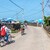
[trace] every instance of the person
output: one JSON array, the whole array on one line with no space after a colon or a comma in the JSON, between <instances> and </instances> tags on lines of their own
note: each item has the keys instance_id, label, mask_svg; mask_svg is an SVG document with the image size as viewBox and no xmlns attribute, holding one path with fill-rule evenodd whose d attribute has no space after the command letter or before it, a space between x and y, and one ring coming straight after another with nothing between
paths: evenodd
<instances>
[{"instance_id":1,"label":"person","mask_svg":"<svg viewBox=\"0 0 50 50\"><path fill-rule=\"evenodd\" d=\"M0 43L1 41L1 23L0 25Z\"/></svg>"},{"instance_id":2,"label":"person","mask_svg":"<svg viewBox=\"0 0 50 50\"><path fill-rule=\"evenodd\" d=\"M10 31L10 29L3 24L2 23L1 30L1 35L7 43L8 40L8 36Z\"/></svg>"},{"instance_id":3,"label":"person","mask_svg":"<svg viewBox=\"0 0 50 50\"><path fill-rule=\"evenodd\" d=\"M12 40L11 38L8 38L11 36L9 35L11 31L8 27L4 26L6 25L2 23L1 26L2 24L1 29L1 33L0 44L1 47L5 46L7 44ZM11 39L10 41L9 39L10 39Z\"/></svg>"},{"instance_id":4,"label":"person","mask_svg":"<svg viewBox=\"0 0 50 50\"><path fill-rule=\"evenodd\" d=\"M24 23L25 29L27 28L27 23Z\"/></svg>"},{"instance_id":5,"label":"person","mask_svg":"<svg viewBox=\"0 0 50 50\"><path fill-rule=\"evenodd\" d=\"M1 23L0 25L0 39L1 37Z\"/></svg>"},{"instance_id":6,"label":"person","mask_svg":"<svg viewBox=\"0 0 50 50\"><path fill-rule=\"evenodd\" d=\"M22 25L21 23L21 35L25 34L24 33L24 29L25 31L24 27L23 23Z\"/></svg>"}]
</instances>

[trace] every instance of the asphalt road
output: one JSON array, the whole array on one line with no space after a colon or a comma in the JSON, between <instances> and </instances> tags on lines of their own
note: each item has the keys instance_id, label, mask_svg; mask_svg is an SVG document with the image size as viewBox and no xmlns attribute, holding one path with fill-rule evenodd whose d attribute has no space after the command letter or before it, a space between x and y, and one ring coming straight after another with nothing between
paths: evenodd
<instances>
[{"instance_id":1,"label":"asphalt road","mask_svg":"<svg viewBox=\"0 0 50 50\"><path fill-rule=\"evenodd\" d=\"M28 26L28 27L25 31L26 34L22 36L21 36L20 32L17 34L15 38L14 37L15 42L9 45L3 47L1 48L0 46L0 50L50 50L50 36L49 38L45 30L41 27Z\"/></svg>"}]
</instances>

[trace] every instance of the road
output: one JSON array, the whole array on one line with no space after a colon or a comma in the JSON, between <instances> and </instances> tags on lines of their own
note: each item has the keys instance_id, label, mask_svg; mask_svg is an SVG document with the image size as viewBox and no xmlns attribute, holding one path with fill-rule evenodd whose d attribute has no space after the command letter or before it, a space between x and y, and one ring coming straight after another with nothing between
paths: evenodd
<instances>
[{"instance_id":1,"label":"road","mask_svg":"<svg viewBox=\"0 0 50 50\"><path fill-rule=\"evenodd\" d=\"M26 34L22 36L21 35L19 31L18 35L14 38L15 42L11 44L1 48L0 46L0 50L50 50L50 36L49 38L45 30L41 27L28 26L28 27L25 31Z\"/></svg>"}]
</instances>

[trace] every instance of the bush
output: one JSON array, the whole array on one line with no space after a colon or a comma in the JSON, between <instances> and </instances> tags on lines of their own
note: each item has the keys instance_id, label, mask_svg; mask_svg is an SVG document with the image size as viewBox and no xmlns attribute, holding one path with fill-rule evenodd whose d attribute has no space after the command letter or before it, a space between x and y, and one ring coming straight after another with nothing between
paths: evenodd
<instances>
[{"instance_id":1,"label":"bush","mask_svg":"<svg viewBox=\"0 0 50 50\"><path fill-rule=\"evenodd\" d=\"M20 31L18 30L11 30L11 33L18 33Z\"/></svg>"},{"instance_id":2,"label":"bush","mask_svg":"<svg viewBox=\"0 0 50 50\"><path fill-rule=\"evenodd\" d=\"M44 16L44 25L49 26L50 26L50 16L48 17Z\"/></svg>"}]
</instances>

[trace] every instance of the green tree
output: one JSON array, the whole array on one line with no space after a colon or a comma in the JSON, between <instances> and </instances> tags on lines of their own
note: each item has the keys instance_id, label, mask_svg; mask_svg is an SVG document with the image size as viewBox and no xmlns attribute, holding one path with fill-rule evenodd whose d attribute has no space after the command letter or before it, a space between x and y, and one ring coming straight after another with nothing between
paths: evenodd
<instances>
[{"instance_id":1,"label":"green tree","mask_svg":"<svg viewBox=\"0 0 50 50\"><path fill-rule=\"evenodd\" d=\"M27 19L26 21L25 19L24 23L28 23Z\"/></svg>"},{"instance_id":2,"label":"green tree","mask_svg":"<svg viewBox=\"0 0 50 50\"><path fill-rule=\"evenodd\" d=\"M50 20L50 16L47 16L49 17L44 16L44 25L49 26L50 25L49 18Z\"/></svg>"}]
</instances>

